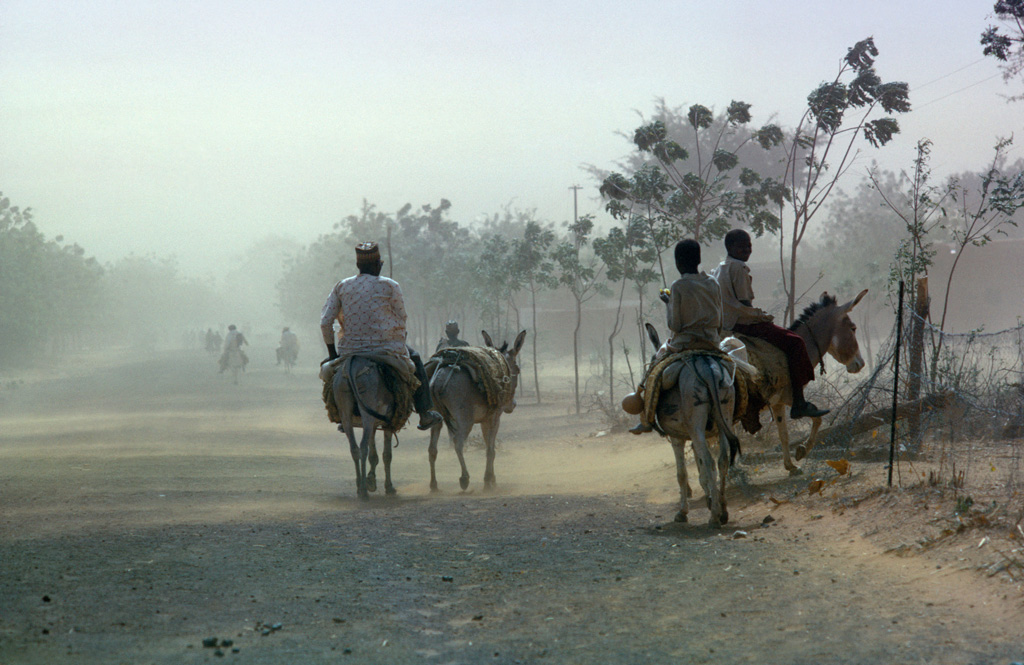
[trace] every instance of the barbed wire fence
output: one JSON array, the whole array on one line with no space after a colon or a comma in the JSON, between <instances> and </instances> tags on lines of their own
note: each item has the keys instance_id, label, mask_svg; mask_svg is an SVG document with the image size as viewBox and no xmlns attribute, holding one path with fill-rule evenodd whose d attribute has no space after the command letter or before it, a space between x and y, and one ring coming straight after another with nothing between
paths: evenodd
<instances>
[{"instance_id":1,"label":"barbed wire fence","mask_svg":"<svg viewBox=\"0 0 1024 665\"><path fill-rule=\"evenodd\" d=\"M923 318L908 303L903 312L904 332L900 362L898 402L912 407L896 421L896 475L901 485L926 479L933 484L962 485L976 464L999 474L1009 496L1023 498L1021 490L1022 459L1024 451L1024 324L991 333L980 329L966 333L947 333ZM815 473L825 458L842 455L862 459L888 459L892 412L897 328L895 322L888 336L879 347L873 370L867 376L851 375L840 368L820 377L809 386L809 393L832 408L808 468ZM916 351L923 357L914 372L910 349L913 342L905 332L919 325L925 343ZM914 465L926 457L929 461L929 473L918 472ZM793 442L799 441L802 424L794 428Z\"/></svg>"}]
</instances>

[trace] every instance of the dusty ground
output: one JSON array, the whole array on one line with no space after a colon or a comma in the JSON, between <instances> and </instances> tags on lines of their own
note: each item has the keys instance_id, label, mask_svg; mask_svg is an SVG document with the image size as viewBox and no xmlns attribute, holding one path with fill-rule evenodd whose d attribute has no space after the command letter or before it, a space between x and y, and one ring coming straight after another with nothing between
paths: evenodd
<instances>
[{"instance_id":1,"label":"dusty ground","mask_svg":"<svg viewBox=\"0 0 1024 665\"><path fill-rule=\"evenodd\" d=\"M471 491L459 492L454 452L444 446L439 457L440 495L427 491L426 434L406 430L393 465L399 497L356 501L348 446L326 420L312 367L287 375L271 364L272 350L254 351L252 368L237 387L213 371L214 360L197 352L170 352L121 363L91 357L75 368L23 376L24 384L0 390L0 663L194 663L338 663L1007 663L1024 660L1024 596L1019 583L1022 540L1011 537L1013 501L996 470L987 478L977 453L969 476L980 484L955 491L918 480L929 466L900 466L905 488L886 492L882 464L852 459L852 474L840 477L819 459L809 461L806 475L790 479L770 454L750 454L732 489L729 529L709 530L704 508L692 510L690 526L672 523L677 498L671 449L656 436L596 435L604 427L597 416L570 416L566 399L539 406L524 404L501 424L497 493L482 493L483 450L470 449ZM816 495L806 489L817 478L827 483Z\"/></svg>"}]
</instances>

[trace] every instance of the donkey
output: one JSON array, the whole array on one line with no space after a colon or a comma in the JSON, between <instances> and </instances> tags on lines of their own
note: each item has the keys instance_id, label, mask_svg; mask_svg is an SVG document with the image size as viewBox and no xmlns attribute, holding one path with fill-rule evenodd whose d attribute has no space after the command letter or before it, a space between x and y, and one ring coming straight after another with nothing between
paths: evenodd
<instances>
[{"instance_id":1,"label":"donkey","mask_svg":"<svg viewBox=\"0 0 1024 665\"><path fill-rule=\"evenodd\" d=\"M380 366L368 358L354 356L348 361L347 372L344 365L333 376L333 393L341 423L338 428L349 439L351 454L355 464L358 498L368 500L368 492L376 490L375 470L378 462L375 441L376 429L381 428L384 432L383 460L385 471L385 490L388 495L397 494L391 479L392 439L396 424L389 419L394 417L395 397L386 386ZM353 431L356 426L363 428L361 440L358 444ZM367 471L367 462L371 467Z\"/></svg>"},{"instance_id":2,"label":"donkey","mask_svg":"<svg viewBox=\"0 0 1024 665\"><path fill-rule=\"evenodd\" d=\"M824 356L828 354L845 366L849 373L856 374L864 368L865 362L860 352L856 334L857 327L849 317L849 313L867 293L866 288L849 302L839 305L836 298L823 291L819 301L808 306L790 328L804 339L811 365L820 365L824 374ZM787 407L792 406L792 396L786 373L784 385L770 396L768 403L778 430L781 446L784 466L791 475L799 475L803 472L791 459L787 421ZM795 458L798 462L808 455L813 448L822 421L821 417L814 417L807 441L795 448ZM736 336L747 344L752 363L757 364L756 359L759 349L753 348L749 337ZM768 352L782 353L772 347Z\"/></svg>"},{"instance_id":3,"label":"donkey","mask_svg":"<svg viewBox=\"0 0 1024 665\"><path fill-rule=\"evenodd\" d=\"M676 461L677 479L680 491L680 509L675 517L676 522L687 522L689 489L685 456L685 443L691 440L700 480L710 512L709 527L718 528L729 521L724 488L728 471L740 449L739 441L731 428L734 406L734 375L723 363L705 355L693 355L683 359L677 380L672 387L661 392L656 411L657 424L670 440ZM719 435L719 445L717 467L704 432L710 423L714 423ZM656 331L648 323L648 331L654 342L657 337Z\"/></svg>"},{"instance_id":4,"label":"donkey","mask_svg":"<svg viewBox=\"0 0 1024 665\"><path fill-rule=\"evenodd\" d=\"M522 330L516 337L510 350L506 341L500 348L495 347L490 336L485 330L481 332L487 347L496 348L503 357L508 369L507 380L511 383L508 401L498 406L489 404L487 397L478 386L468 369L457 364L442 364L437 367L430 380L431 395L436 409L442 415L461 467L460 486L462 490L467 489L470 477L463 453L464 444L474 424L480 425L486 447L486 465L484 477L484 490L492 490L495 485L494 463L496 438L502 413L512 413L516 405L514 397L520 371L516 359L526 339L526 330ZM431 429L428 453L430 468L430 491L438 491L435 469L438 442L441 430L441 422ZM457 352L471 347L452 349Z\"/></svg>"},{"instance_id":5,"label":"donkey","mask_svg":"<svg viewBox=\"0 0 1024 665\"><path fill-rule=\"evenodd\" d=\"M804 339L812 365L823 365L824 354L831 355L846 367L848 372L855 374L863 369L865 362L860 353L856 333L857 328L850 318L849 313L867 293L866 288L854 299L842 305L837 304L837 299L826 292L822 293L819 301L808 306L790 328ZM786 409L792 405L792 394L787 371L782 371L774 390L767 398L766 408L771 410L779 434L784 466L791 475L802 475L802 469L794 464L790 451ZM786 361L781 351L765 342L742 335L736 335L746 346L750 361L760 369L767 362L773 361L784 368ZM806 442L797 446L794 452L797 462L807 456L814 447L822 419L816 416L812 421L811 431ZM648 334L656 348L660 346L660 340L655 329L647 323ZM733 423L745 414L733 413Z\"/></svg>"}]
</instances>

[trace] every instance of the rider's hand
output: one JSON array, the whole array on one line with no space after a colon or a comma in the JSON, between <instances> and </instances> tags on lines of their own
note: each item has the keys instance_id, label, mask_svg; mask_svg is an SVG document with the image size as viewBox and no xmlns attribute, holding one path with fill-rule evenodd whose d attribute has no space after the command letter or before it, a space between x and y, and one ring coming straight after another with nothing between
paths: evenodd
<instances>
[{"instance_id":1,"label":"rider's hand","mask_svg":"<svg viewBox=\"0 0 1024 665\"><path fill-rule=\"evenodd\" d=\"M669 289L661 289L659 292L659 298L663 303L668 304L670 300L670 293Z\"/></svg>"}]
</instances>

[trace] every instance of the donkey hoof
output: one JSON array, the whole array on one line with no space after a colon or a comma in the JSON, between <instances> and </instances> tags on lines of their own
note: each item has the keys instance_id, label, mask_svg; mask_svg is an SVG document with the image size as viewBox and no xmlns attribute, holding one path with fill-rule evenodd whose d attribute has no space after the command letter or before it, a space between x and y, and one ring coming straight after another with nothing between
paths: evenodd
<instances>
[{"instance_id":1,"label":"donkey hoof","mask_svg":"<svg viewBox=\"0 0 1024 665\"><path fill-rule=\"evenodd\" d=\"M470 480L468 476L464 476L459 479L460 486L462 490L466 490L469 486Z\"/></svg>"},{"instance_id":2,"label":"donkey hoof","mask_svg":"<svg viewBox=\"0 0 1024 665\"><path fill-rule=\"evenodd\" d=\"M680 523L684 523L688 522L688 513L680 511L675 515L674 521Z\"/></svg>"},{"instance_id":3,"label":"donkey hoof","mask_svg":"<svg viewBox=\"0 0 1024 665\"><path fill-rule=\"evenodd\" d=\"M367 478L366 484L366 488L368 492L375 492L377 489L376 481L375 477L371 476Z\"/></svg>"},{"instance_id":4,"label":"donkey hoof","mask_svg":"<svg viewBox=\"0 0 1024 665\"><path fill-rule=\"evenodd\" d=\"M386 486L385 490L386 494L392 496L397 494L397 490L392 486Z\"/></svg>"},{"instance_id":5,"label":"donkey hoof","mask_svg":"<svg viewBox=\"0 0 1024 665\"><path fill-rule=\"evenodd\" d=\"M711 528L717 529L722 528L723 523L719 520L714 517L709 519L708 526Z\"/></svg>"},{"instance_id":6,"label":"donkey hoof","mask_svg":"<svg viewBox=\"0 0 1024 665\"><path fill-rule=\"evenodd\" d=\"M799 461L805 458L807 452L805 446L800 445L795 448L794 455L795 460Z\"/></svg>"},{"instance_id":7,"label":"donkey hoof","mask_svg":"<svg viewBox=\"0 0 1024 665\"><path fill-rule=\"evenodd\" d=\"M727 524L729 520L729 516L727 511L723 510L721 514L720 521L721 524L723 525Z\"/></svg>"},{"instance_id":8,"label":"donkey hoof","mask_svg":"<svg viewBox=\"0 0 1024 665\"><path fill-rule=\"evenodd\" d=\"M798 476L803 475L804 472L802 468L795 466L789 469L789 476Z\"/></svg>"}]
</instances>

